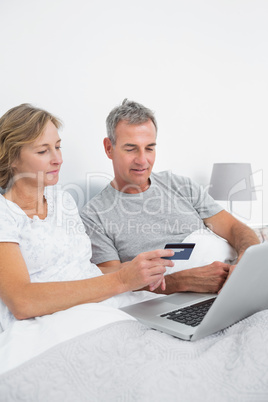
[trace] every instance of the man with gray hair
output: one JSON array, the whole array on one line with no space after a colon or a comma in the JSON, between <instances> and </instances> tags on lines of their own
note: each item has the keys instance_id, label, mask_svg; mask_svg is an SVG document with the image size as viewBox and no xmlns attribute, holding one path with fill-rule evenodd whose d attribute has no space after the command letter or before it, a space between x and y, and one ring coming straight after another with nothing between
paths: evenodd
<instances>
[{"instance_id":1,"label":"man with gray hair","mask_svg":"<svg viewBox=\"0 0 268 402\"><path fill-rule=\"evenodd\" d=\"M127 121L129 125L133 124L132 125L144 123L151 119L155 127L156 132L157 134L157 123L154 114L151 110L136 102L130 101L125 99L120 107L115 107L110 113L106 120L106 125L108 138L110 139L113 146L115 146L116 142L116 133L115 131L117 126L120 121Z\"/></svg>"},{"instance_id":2,"label":"man with gray hair","mask_svg":"<svg viewBox=\"0 0 268 402\"><path fill-rule=\"evenodd\" d=\"M114 178L109 185L83 208L81 215L88 234L92 242L92 261L100 267L103 272L121 267L140 253L145 251L164 248L166 243L181 243L194 232L211 230L216 234L227 240L236 251L239 260L249 245L260 243L254 232L218 205L199 185L188 178L175 175L168 171L152 173L156 151L157 125L153 111L136 102L125 100L111 111L106 120L108 137L104 139L105 154L112 160L114 171ZM220 261L214 261L208 264L174 272L165 276L165 283L155 291L168 294L181 291L204 292L215 293L220 290L232 269L230 264Z\"/></svg>"}]
</instances>

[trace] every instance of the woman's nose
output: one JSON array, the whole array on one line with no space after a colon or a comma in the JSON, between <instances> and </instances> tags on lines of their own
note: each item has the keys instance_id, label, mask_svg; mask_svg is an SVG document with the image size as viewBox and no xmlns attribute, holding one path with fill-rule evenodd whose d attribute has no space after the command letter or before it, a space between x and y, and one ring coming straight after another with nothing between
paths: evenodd
<instances>
[{"instance_id":1,"label":"woman's nose","mask_svg":"<svg viewBox=\"0 0 268 402\"><path fill-rule=\"evenodd\" d=\"M59 165L62 164L63 161L61 151L57 150L55 151L54 151L51 159L51 163Z\"/></svg>"}]
</instances>

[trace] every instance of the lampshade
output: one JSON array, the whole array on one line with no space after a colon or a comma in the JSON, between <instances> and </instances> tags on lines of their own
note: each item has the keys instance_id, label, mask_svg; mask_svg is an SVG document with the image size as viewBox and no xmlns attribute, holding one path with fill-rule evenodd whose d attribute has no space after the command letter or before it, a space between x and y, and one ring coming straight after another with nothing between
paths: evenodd
<instances>
[{"instance_id":1,"label":"lampshade","mask_svg":"<svg viewBox=\"0 0 268 402\"><path fill-rule=\"evenodd\" d=\"M253 183L252 174L251 163L214 163L210 183L209 194L216 200L231 201L247 201L256 200L256 195L254 191L254 187Z\"/></svg>"}]
</instances>

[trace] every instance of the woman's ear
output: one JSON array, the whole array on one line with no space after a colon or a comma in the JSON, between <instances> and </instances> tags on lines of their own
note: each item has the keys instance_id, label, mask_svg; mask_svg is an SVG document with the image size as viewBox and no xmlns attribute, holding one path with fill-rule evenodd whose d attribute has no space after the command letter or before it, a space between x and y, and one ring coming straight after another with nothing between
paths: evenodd
<instances>
[{"instance_id":1,"label":"woman's ear","mask_svg":"<svg viewBox=\"0 0 268 402\"><path fill-rule=\"evenodd\" d=\"M113 159L113 147L111 141L107 136L105 139L104 137L103 143L106 154L107 155L109 159Z\"/></svg>"},{"instance_id":2,"label":"woman's ear","mask_svg":"<svg viewBox=\"0 0 268 402\"><path fill-rule=\"evenodd\" d=\"M16 159L11 163L10 167L13 169L17 166L18 158L17 156Z\"/></svg>"}]
</instances>

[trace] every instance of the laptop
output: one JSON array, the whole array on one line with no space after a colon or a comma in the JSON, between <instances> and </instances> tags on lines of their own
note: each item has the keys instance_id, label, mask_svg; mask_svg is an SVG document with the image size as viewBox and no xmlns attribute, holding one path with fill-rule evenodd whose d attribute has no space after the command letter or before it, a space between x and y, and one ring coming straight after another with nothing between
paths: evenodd
<instances>
[{"instance_id":1,"label":"laptop","mask_svg":"<svg viewBox=\"0 0 268 402\"><path fill-rule=\"evenodd\" d=\"M149 327L159 330L184 340L193 341L197 340L223 329L257 312L268 308L268 241L264 243L252 246L247 249L231 275L219 294L199 293L178 293L153 299L122 308L121 309Z\"/></svg>"}]
</instances>

